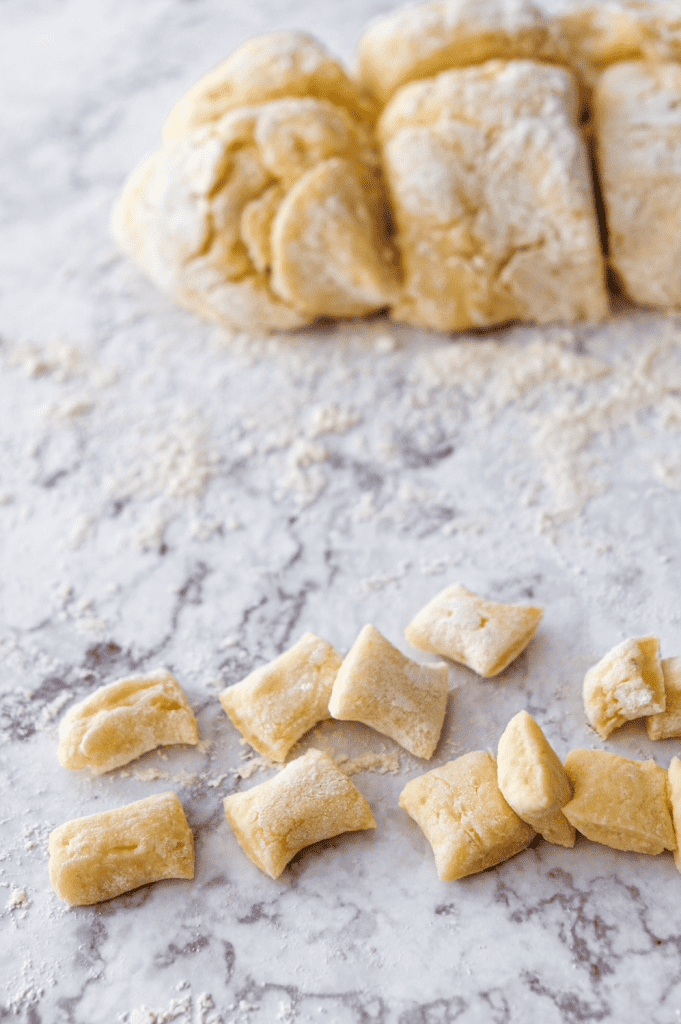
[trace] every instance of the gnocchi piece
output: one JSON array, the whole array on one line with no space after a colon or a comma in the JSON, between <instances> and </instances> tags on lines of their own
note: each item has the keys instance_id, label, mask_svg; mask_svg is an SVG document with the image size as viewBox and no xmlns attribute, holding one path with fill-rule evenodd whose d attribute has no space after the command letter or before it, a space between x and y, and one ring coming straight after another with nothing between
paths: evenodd
<instances>
[{"instance_id":1,"label":"gnocchi piece","mask_svg":"<svg viewBox=\"0 0 681 1024\"><path fill-rule=\"evenodd\" d=\"M368 125L326 99L288 98L228 111L222 118L164 145L132 174L113 213L112 230L123 250L154 282L180 304L226 326L248 331L290 330L308 325L321 315L357 316L388 306L398 292L397 257L387 237L378 155Z\"/></svg>"},{"instance_id":2,"label":"gnocchi piece","mask_svg":"<svg viewBox=\"0 0 681 1024\"><path fill-rule=\"evenodd\" d=\"M681 762L678 757L674 756L671 760L668 771L669 798L671 803L672 818L675 834L677 838L677 846L674 852L674 858L677 869L681 872L681 851L679 848L678 837L681 833Z\"/></svg>"},{"instance_id":3,"label":"gnocchi piece","mask_svg":"<svg viewBox=\"0 0 681 1024\"><path fill-rule=\"evenodd\" d=\"M367 801L348 778L324 752L312 748L289 764L273 778L244 792L234 794L224 799L225 814L243 850L256 866L273 878L277 878L291 859L305 847L345 832L375 828L376 824Z\"/></svg>"},{"instance_id":4,"label":"gnocchi piece","mask_svg":"<svg viewBox=\"0 0 681 1024\"><path fill-rule=\"evenodd\" d=\"M406 639L416 647L433 652L467 666L485 678L495 676L510 664L526 647L539 625L543 612L540 607L498 603L487 600L472 593L458 583L446 588L426 605L405 629Z\"/></svg>"},{"instance_id":5,"label":"gnocchi piece","mask_svg":"<svg viewBox=\"0 0 681 1024\"><path fill-rule=\"evenodd\" d=\"M240 682L224 690L219 697L224 710L251 746L263 755L275 761L283 762L291 748L300 737L319 722L330 717L328 706L334 680L342 662L342 658L330 644L309 631L289 650L271 662L257 669Z\"/></svg>"},{"instance_id":6,"label":"gnocchi piece","mask_svg":"<svg viewBox=\"0 0 681 1024\"><path fill-rule=\"evenodd\" d=\"M648 735L651 740L657 740L681 736L681 657L676 657L661 660L661 667L664 685L665 699L665 710L646 717L646 726Z\"/></svg>"},{"instance_id":7,"label":"gnocchi piece","mask_svg":"<svg viewBox=\"0 0 681 1024\"><path fill-rule=\"evenodd\" d=\"M395 94L376 125L396 224L396 241L402 255L404 284L391 313L396 320L439 331L450 331L489 326L515 319L545 323L554 321L601 320L608 312L605 273L588 158L578 123L578 89L568 70L528 60L493 61L478 66L445 71L433 78L408 84Z\"/></svg>"},{"instance_id":8,"label":"gnocchi piece","mask_svg":"<svg viewBox=\"0 0 681 1024\"><path fill-rule=\"evenodd\" d=\"M489 752L472 751L411 781L404 787L399 799L400 806L416 821L432 847L439 876L444 881L454 880L498 864L526 848L535 836L535 830L515 813L504 798L498 785L495 759Z\"/></svg>"},{"instance_id":9,"label":"gnocchi piece","mask_svg":"<svg viewBox=\"0 0 681 1024\"><path fill-rule=\"evenodd\" d=\"M373 121L376 113L374 103L348 75L322 44L312 36L298 31L281 31L261 35L246 41L216 67L198 80L173 107L162 129L164 143L173 141L204 125L214 123L230 110L287 97L310 97L327 100L357 116Z\"/></svg>"},{"instance_id":10,"label":"gnocchi piece","mask_svg":"<svg viewBox=\"0 0 681 1024\"><path fill-rule=\"evenodd\" d=\"M583 695L585 711L589 723L604 740L613 730L628 721L665 711L665 690L659 653L659 640L652 635L636 639L628 639L617 645L586 673L583 685Z\"/></svg>"},{"instance_id":11,"label":"gnocchi piece","mask_svg":"<svg viewBox=\"0 0 681 1024\"><path fill-rule=\"evenodd\" d=\"M194 877L194 841L181 804L175 792L167 792L143 799L126 806L73 820L54 829L49 838L49 874L51 883L57 895L72 906L87 905L107 900L145 884L163 879L178 878L190 879Z\"/></svg>"},{"instance_id":12,"label":"gnocchi piece","mask_svg":"<svg viewBox=\"0 0 681 1024\"><path fill-rule=\"evenodd\" d=\"M574 791L573 799L563 807L563 812L572 825L587 838L618 850L631 851L656 855L666 849L674 851L677 847L670 809L666 771L655 764L653 760L635 761L607 751L576 749L567 754L565 769Z\"/></svg>"},{"instance_id":13,"label":"gnocchi piece","mask_svg":"<svg viewBox=\"0 0 681 1024\"><path fill-rule=\"evenodd\" d=\"M521 819L529 824L547 841L566 847L575 846L575 830L560 810L572 798L572 788L562 763L546 739L543 732L532 716L527 711L520 711L511 719L499 740L497 756L498 785L506 801Z\"/></svg>"},{"instance_id":14,"label":"gnocchi piece","mask_svg":"<svg viewBox=\"0 0 681 1024\"><path fill-rule=\"evenodd\" d=\"M196 719L185 695L174 676L165 670L159 669L150 673L131 676L101 687L84 700L72 706L60 721L58 759L64 767L75 770L87 767L95 774L101 774L122 766L159 746L179 743L197 745L198 739Z\"/></svg>"},{"instance_id":15,"label":"gnocchi piece","mask_svg":"<svg viewBox=\"0 0 681 1024\"><path fill-rule=\"evenodd\" d=\"M448 667L444 664L420 665L407 658L370 624L363 628L343 662L333 686L329 707L332 717L341 720L360 722L393 739L414 755L423 758L430 758L435 751L443 725L448 694Z\"/></svg>"},{"instance_id":16,"label":"gnocchi piece","mask_svg":"<svg viewBox=\"0 0 681 1024\"><path fill-rule=\"evenodd\" d=\"M382 103L386 103L399 88L410 81L431 77L444 70L478 64L493 58L513 59L522 58L549 58L559 56L549 23L537 6L529 0L436 0L397 10L373 21L360 39L358 61L361 79Z\"/></svg>"},{"instance_id":17,"label":"gnocchi piece","mask_svg":"<svg viewBox=\"0 0 681 1024\"><path fill-rule=\"evenodd\" d=\"M628 61L608 67L596 82L593 99L597 157L609 236L610 260L626 292L637 303L681 311L681 65L676 61L646 64L640 61ZM681 56L681 19L677 31Z\"/></svg>"}]
</instances>

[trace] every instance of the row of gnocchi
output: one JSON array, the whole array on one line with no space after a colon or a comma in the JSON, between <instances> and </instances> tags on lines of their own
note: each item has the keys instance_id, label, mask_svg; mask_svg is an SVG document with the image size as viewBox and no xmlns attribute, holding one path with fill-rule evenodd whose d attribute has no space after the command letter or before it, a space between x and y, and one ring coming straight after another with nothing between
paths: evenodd
<instances>
[{"instance_id":1,"label":"row of gnocchi","mask_svg":"<svg viewBox=\"0 0 681 1024\"><path fill-rule=\"evenodd\" d=\"M319 42L302 32L278 32L248 41L199 81L173 107L162 129L163 145L133 172L114 211L113 229L120 246L149 277L179 303L229 327L249 332L300 328L323 316L358 316L387 307L396 321L442 331L484 327L515 319L539 322L603 319L609 308L601 233L607 237L608 260L630 298L645 305L681 309L681 1L582 0L558 16L548 16L528 0L433 0L377 19L359 40L357 78L350 76ZM596 174L592 175L590 149L593 140Z\"/></svg>"},{"instance_id":2,"label":"row of gnocchi","mask_svg":"<svg viewBox=\"0 0 681 1024\"><path fill-rule=\"evenodd\" d=\"M420 665L405 657L372 626L365 626L344 660L327 641L308 633L293 648L220 694L222 706L247 741L262 754L281 763L302 734L327 717L364 723L399 742L414 755L430 759L438 743L446 709L448 668L443 664ZM593 779L583 793L568 776L533 719L523 711L512 720L499 743L498 767L491 755L474 751L407 784L399 801L431 840L441 878L456 878L499 862L523 848L539 831L547 840L571 847L575 826L592 839L608 835L608 827L588 817ZM72 821L56 829L50 837L50 875L55 892L72 905L98 902L162 877L193 877L193 839L177 796L169 792L111 811ZM225 813L242 847L257 866L275 879L300 848L344 832L376 826L366 799L326 754L314 749L293 761L269 782L224 799ZM168 672L160 671L106 685L68 711L60 724L58 756L65 767L102 773L117 768L162 744L199 742L195 718L180 685ZM487 601L458 584L447 588L420 611L404 632L413 645L444 656L488 677L496 675L526 647L540 623L541 608ZM644 779L667 775L652 762L642 768ZM659 802L651 796L645 803L655 809Z\"/></svg>"}]
</instances>

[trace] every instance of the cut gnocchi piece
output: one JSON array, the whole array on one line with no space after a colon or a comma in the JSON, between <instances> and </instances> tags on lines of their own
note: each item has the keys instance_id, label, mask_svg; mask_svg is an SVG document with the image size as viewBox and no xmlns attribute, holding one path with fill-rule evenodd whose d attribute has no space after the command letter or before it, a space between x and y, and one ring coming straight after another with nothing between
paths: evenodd
<instances>
[{"instance_id":1,"label":"cut gnocchi piece","mask_svg":"<svg viewBox=\"0 0 681 1024\"><path fill-rule=\"evenodd\" d=\"M661 659L661 667L664 685L665 701L665 710L646 717L646 726L648 735L651 740L657 740L681 736L681 657Z\"/></svg>"},{"instance_id":2,"label":"cut gnocchi piece","mask_svg":"<svg viewBox=\"0 0 681 1024\"><path fill-rule=\"evenodd\" d=\"M49 838L49 874L51 883L57 895L72 906L92 904L109 899L148 883L163 879L176 878L190 879L194 877L194 841L181 804L175 792L166 792L140 800L129 805L73 820L53 830Z\"/></svg>"},{"instance_id":3,"label":"cut gnocchi piece","mask_svg":"<svg viewBox=\"0 0 681 1024\"><path fill-rule=\"evenodd\" d=\"M524 710L519 712L511 719L499 740L497 756L497 766L499 787L506 801L521 819L529 824L547 841L566 847L575 846L575 830L560 809L572 799L572 788L562 763L546 739L543 732L532 716Z\"/></svg>"},{"instance_id":4,"label":"cut gnocchi piece","mask_svg":"<svg viewBox=\"0 0 681 1024\"><path fill-rule=\"evenodd\" d=\"M402 291L391 312L395 319L441 332L489 326L515 319L540 323L581 320L600 321L609 311L589 162L578 122L578 88L569 70L528 60L492 61L477 66L443 72L433 78L407 84L394 95L379 119L377 128L396 225L396 242L402 254L404 281Z\"/></svg>"},{"instance_id":5,"label":"cut gnocchi piece","mask_svg":"<svg viewBox=\"0 0 681 1024\"><path fill-rule=\"evenodd\" d=\"M329 707L332 717L340 720L360 722L393 739L414 755L423 758L430 758L435 751L443 725L448 694L448 667L444 664L420 665L406 657L370 624L363 628L343 662L333 686Z\"/></svg>"},{"instance_id":6,"label":"cut gnocchi piece","mask_svg":"<svg viewBox=\"0 0 681 1024\"><path fill-rule=\"evenodd\" d=\"M291 859L303 848L345 832L375 828L376 824L367 801L348 778L325 753L311 748L305 754L291 762L273 778L245 792L234 794L224 799L225 814L243 850L256 866L273 878L277 878Z\"/></svg>"},{"instance_id":7,"label":"cut gnocchi piece","mask_svg":"<svg viewBox=\"0 0 681 1024\"><path fill-rule=\"evenodd\" d=\"M223 61L197 81L173 107L163 127L162 133L164 142L174 141L202 126L216 122L229 110L288 97L308 97L327 100L371 122L375 117L375 105L318 40L306 33L298 31L281 31L264 34L246 41Z\"/></svg>"},{"instance_id":8,"label":"cut gnocchi piece","mask_svg":"<svg viewBox=\"0 0 681 1024\"><path fill-rule=\"evenodd\" d=\"M492 602L472 593L459 584L454 584L441 592L426 605L405 629L406 639L416 647L433 652L469 667L483 677L493 677L510 664L526 647L539 625L543 612L540 607Z\"/></svg>"},{"instance_id":9,"label":"cut gnocchi piece","mask_svg":"<svg viewBox=\"0 0 681 1024\"><path fill-rule=\"evenodd\" d=\"M562 808L566 818L587 838L618 850L631 851L656 855L666 849L674 851L677 847L671 813L666 771L655 764L653 760L635 761L607 751L578 749L569 752L564 766L574 792L573 799Z\"/></svg>"},{"instance_id":10,"label":"cut gnocchi piece","mask_svg":"<svg viewBox=\"0 0 681 1024\"><path fill-rule=\"evenodd\" d=\"M165 670L159 669L150 673L131 676L101 687L84 700L72 706L60 721L58 759L64 767L77 770L87 767L96 775L122 766L159 746L174 744L198 744L196 719L184 693L173 675Z\"/></svg>"},{"instance_id":11,"label":"cut gnocchi piece","mask_svg":"<svg viewBox=\"0 0 681 1024\"><path fill-rule=\"evenodd\" d=\"M488 752L472 751L411 781L404 787L399 799L400 806L416 821L432 847L439 876L444 881L458 879L496 865L525 849L535 836L535 830L515 813L504 798L497 782L497 768L494 757Z\"/></svg>"},{"instance_id":12,"label":"cut gnocchi piece","mask_svg":"<svg viewBox=\"0 0 681 1024\"><path fill-rule=\"evenodd\" d=\"M326 641L308 631L292 648L269 663L257 669L240 682L224 690L219 697L225 712L250 745L261 754L275 761L283 762L292 746L317 723L330 717L329 704L333 683L342 662L340 654Z\"/></svg>"},{"instance_id":13,"label":"cut gnocchi piece","mask_svg":"<svg viewBox=\"0 0 681 1024\"><path fill-rule=\"evenodd\" d=\"M228 111L223 117L167 143L133 172L114 211L111 226L120 246L142 271L177 302L228 327L249 331L293 330L309 324L322 315L357 316L388 306L399 292L398 259L388 237L379 158L368 124L328 100L305 97L283 99Z\"/></svg>"},{"instance_id":14,"label":"cut gnocchi piece","mask_svg":"<svg viewBox=\"0 0 681 1024\"><path fill-rule=\"evenodd\" d=\"M613 730L627 721L663 712L666 703L664 682L659 654L659 639L653 636L628 639L617 645L586 673L583 685L583 695L585 711L589 723L604 740Z\"/></svg>"},{"instance_id":15,"label":"cut gnocchi piece","mask_svg":"<svg viewBox=\"0 0 681 1024\"><path fill-rule=\"evenodd\" d=\"M528 0L434 0L392 12L371 22L359 41L358 62L361 79L375 96L384 104L402 86L411 81L431 77L445 70L481 63L492 58L512 59L525 58L549 59L558 57L559 53L549 22L537 6Z\"/></svg>"},{"instance_id":16,"label":"cut gnocchi piece","mask_svg":"<svg viewBox=\"0 0 681 1024\"><path fill-rule=\"evenodd\" d=\"M606 69L596 82L593 99L597 157L609 238L609 258L627 294L637 303L681 311L681 64L675 61L647 64L638 60L616 64ZM681 53L681 19L678 28L679 47Z\"/></svg>"},{"instance_id":17,"label":"cut gnocchi piece","mask_svg":"<svg viewBox=\"0 0 681 1024\"><path fill-rule=\"evenodd\" d=\"M671 759L668 771L668 775L669 797L671 805L672 818L675 835L677 839L677 846L674 852L674 858L677 869L681 872L681 851L679 848L678 838L681 834L681 760L675 756Z\"/></svg>"}]
</instances>

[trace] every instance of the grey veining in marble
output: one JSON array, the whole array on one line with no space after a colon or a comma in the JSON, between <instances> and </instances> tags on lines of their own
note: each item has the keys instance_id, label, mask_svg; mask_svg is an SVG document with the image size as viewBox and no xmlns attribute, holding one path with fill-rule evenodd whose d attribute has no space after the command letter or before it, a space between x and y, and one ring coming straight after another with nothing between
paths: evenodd
<instances>
[{"instance_id":1,"label":"grey veining in marble","mask_svg":"<svg viewBox=\"0 0 681 1024\"><path fill-rule=\"evenodd\" d=\"M5 0L0 7L2 90L0 309L0 1020L37 1024L275 1024L504 1024L519 1021L671 1024L681 1018L681 878L669 853L655 858L622 853L580 839L571 851L539 841L507 863L456 883L439 882L425 838L396 802L407 779L470 749L494 748L509 718L524 706L535 716L562 758L572 746L597 746L668 765L680 742L651 743L638 722L602 741L585 725L580 687L585 670L625 636L656 632L665 657L681 653L681 461L681 325L676 319L620 307L603 328L518 328L455 340L398 328L380 317L275 340L230 338L173 307L118 254L107 229L109 212L126 173L156 143L163 116L187 85L249 35L277 27L306 27L347 59L366 19L390 5L372 0L229 3L171 0ZM352 777L372 806L378 829L340 837L302 852L275 882L245 858L221 811L223 796L269 778L248 755L217 701L217 693L312 629L344 652L367 621L414 658L401 630L417 610L446 583L457 581L493 599L543 604L543 626L524 654L494 681L451 666L452 694L442 742L428 765L363 726L326 722L302 742L350 756L368 751L400 755L397 773L361 772ZM171 788L179 793L196 838L197 878L148 886L99 906L69 909L52 893L47 876L46 836L56 824ZM103 778L61 769L56 758L56 729L64 708L104 682L161 665L175 672L197 713L203 749L167 748Z\"/></svg>"}]
</instances>

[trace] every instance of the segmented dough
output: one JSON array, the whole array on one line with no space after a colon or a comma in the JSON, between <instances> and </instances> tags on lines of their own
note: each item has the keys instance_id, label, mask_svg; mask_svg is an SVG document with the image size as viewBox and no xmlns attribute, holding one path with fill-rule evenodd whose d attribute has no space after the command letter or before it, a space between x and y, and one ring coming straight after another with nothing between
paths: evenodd
<instances>
[{"instance_id":1,"label":"segmented dough","mask_svg":"<svg viewBox=\"0 0 681 1024\"><path fill-rule=\"evenodd\" d=\"M163 126L162 135L164 142L173 141L190 133L197 128L217 121L230 110L288 97L325 99L366 120L373 121L376 114L375 103L348 74L321 43L309 34L298 31L282 31L265 34L246 41L224 60L195 83L172 108Z\"/></svg>"},{"instance_id":2,"label":"segmented dough","mask_svg":"<svg viewBox=\"0 0 681 1024\"><path fill-rule=\"evenodd\" d=\"M441 331L488 326L514 319L542 322L603 319L609 309L590 172L584 143L577 124L578 96L573 76L564 69L530 61L490 61L480 66L444 72L434 78L404 86L393 98L379 119L378 130L403 262L404 288L392 311L395 319Z\"/></svg>"},{"instance_id":3,"label":"segmented dough","mask_svg":"<svg viewBox=\"0 0 681 1024\"><path fill-rule=\"evenodd\" d=\"M558 59L560 52L549 22L537 6L529 0L436 0L398 10L372 21L359 41L358 62L361 79L383 104L402 86L408 82L431 77L444 70L478 64L493 58L514 59L523 58Z\"/></svg>"},{"instance_id":4,"label":"segmented dough","mask_svg":"<svg viewBox=\"0 0 681 1024\"><path fill-rule=\"evenodd\" d=\"M593 99L598 164L609 235L610 260L629 296L638 303L681 311L681 64L672 61L646 64L640 61L617 63L606 69L596 82Z\"/></svg>"},{"instance_id":5,"label":"segmented dough","mask_svg":"<svg viewBox=\"0 0 681 1024\"><path fill-rule=\"evenodd\" d=\"M249 331L288 330L304 326L323 315L361 315L390 304L397 291L396 257L387 239L378 157L369 129L345 109L322 99L292 98L227 112L221 119L165 145L133 173L113 214L113 231L123 249L173 300L225 325Z\"/></svg>"}]
</instances>

